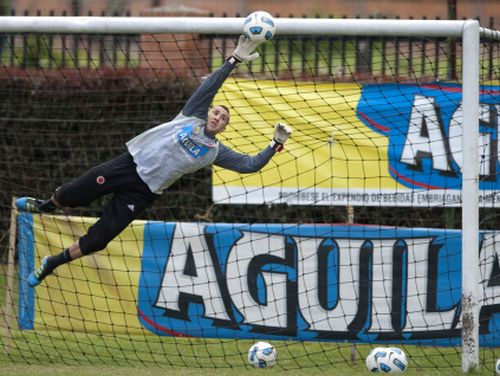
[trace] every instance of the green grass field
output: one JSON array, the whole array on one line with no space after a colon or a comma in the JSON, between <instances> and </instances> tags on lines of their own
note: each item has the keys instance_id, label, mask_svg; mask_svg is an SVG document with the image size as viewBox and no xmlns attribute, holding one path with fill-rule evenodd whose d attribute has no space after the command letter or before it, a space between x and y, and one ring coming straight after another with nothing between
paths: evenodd
<instances>
[{"instance_id":1,"label":"green grass field","mask_svg":"<svg viewBox=\"0 0 500 376\"><path fill-rule=\"evenodd\" d=\"M57 334L48 336L42 339L40 334L32 333L17 333L14 343L10 356L0 355L0 374L13 376L28 375L69 375L73 376L102 375L176 375L180 373L187 375L224 375L259 374L314 375L325 374L360 375L368 374L361 356L369 351L369 346L357 346L358 360L352 365L349 359L351 346L340 348L337 344L295 343L285 343L273 342L279 351L278 364L275 368L263 370L253 369L245 365L246 349L249 347L247 341L234 341L171 339L153 339L145 343L142 337L140 344L134 343L134 338L92 338L83 334ZM456 349L419 349L406 346L405 350L409 356L410 364L406 375L455 375L460 373L460 359ZM491 375L494 362L491 350L489 351L478 375Z\"/></svg>"},{"instance_id":2,"label":"green grass field","mask_svg":"<svg viewBox=\"0 0 500 376\"><path fill-rule=\"evenodd\" d=\"M225 376L246 374L251 375L273 374L302 375L338 374L347 376L369 374L365 367L364 359L371 349L369 345L357 345L355 349L356 361L351 363L352 344L346 343L318 343L290 341L272 341L278 352L278 363L275 368L263 370L250 368L246 363L247 352L253 341L243 340L157 337L153 335L147 336L128 336L108 333L98 334L53 331L45 330L41 331L13 330L11 339L7 340L10 345L9 353L5 353L5 328L4 311L6 291L5 266L0 265L0 324L2 335L0 354L0 375L14 376L29 375L93 376L122 375L168 376L173 375L212 375ZM460 348L446 348L403 346L409 360L407 375L455 375L461 373ZM493 349L481 350L481 369L478 375L491 375L496 358Z\"/></svg>"}]
</instances>

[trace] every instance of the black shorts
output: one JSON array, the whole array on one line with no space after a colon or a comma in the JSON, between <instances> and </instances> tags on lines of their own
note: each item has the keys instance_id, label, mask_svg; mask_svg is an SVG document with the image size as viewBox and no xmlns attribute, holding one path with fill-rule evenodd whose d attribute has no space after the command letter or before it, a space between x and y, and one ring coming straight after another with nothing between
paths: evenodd
<instances>
[{"instance_id":1,"label":"black shorts","mask_svg":"<svg viewBox=\"0 0 500 376\"><path fill-rule=\"evenodd\" d=\"M80 177L62 185L55 193L55 199L62 206L71 207L86 206L101 196L112 194L114 195L107 203L103 209L102 216L79 241L80 248L83 254L87 254L101 250L127 226L135 219L161 195L152 192L139 176L133 158L129 153L125 152L117 157L91 169Z\"/></svg>"}]
</instances>

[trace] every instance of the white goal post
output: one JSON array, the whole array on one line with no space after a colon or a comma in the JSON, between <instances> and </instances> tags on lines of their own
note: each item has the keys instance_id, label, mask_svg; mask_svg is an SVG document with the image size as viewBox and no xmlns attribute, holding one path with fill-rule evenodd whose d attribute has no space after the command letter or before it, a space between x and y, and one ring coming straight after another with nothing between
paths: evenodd
<instances>
[{"instance_id":1,"label":"white goal post","mask_svg":"<svg viewBox=\"0 0 500 376\"><path fill-rule=\"evenodd\" d=\"M478 159L479 155L478 143L479 133L479 82L480 36L496 39L500 39L500 33L482 28L476 20L451 21L423 20L312 19L277 18L276 23L277 35L304 35L395 36L442 37L461 38L464 46L462 59L463 131L462 210L462 265L467 266L462 268L462 370L466 372L479 367L479 267L478 263L479 241L479 193L478 189L479 169ZM83 33L87 34L150 33L171 33L240 34L243 26L243 18L190 18L132 17L0 17L0 32L7 33L35 32L40 33Z\"/></svg>"}]
</instances>

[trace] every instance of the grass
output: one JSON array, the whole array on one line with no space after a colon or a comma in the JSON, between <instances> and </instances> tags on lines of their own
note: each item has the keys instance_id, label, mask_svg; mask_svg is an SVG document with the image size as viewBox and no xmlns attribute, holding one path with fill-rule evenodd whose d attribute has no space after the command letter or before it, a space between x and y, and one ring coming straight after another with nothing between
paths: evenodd
<instances>
[{"instance_id":1,"label":"grass","mask_svg":"<svg viewBox=\"0 0 500 376\"><path fill-rule=\"evenodd\" d=\"M142 338L108 338L72 333L16 333L11 355L0 355L0 374L12 376L31 375L50 375L93 376L97 373L101 375L177 375L181 372L185 375L215 375L222 376L250 374L303 375L335 374L346 375L368 375L363 358L359 357L355 364L350 364L350 345L288 342L273 342L278 349L279 359L276 368L265 370L253 369L245 365L246 350L249 346L249 341L214 340L170 338L152 338L147 342ZM461 372L458 350L453 348L449 349L420 348L405 346L405 350L410 358L410 365L406 375L455 375ZM490 350L487 362L488 367L483 366L477 375L491 375L491 370L494 360ZM367 345L357 346L358 355L367 353L370 349Z\"/></svg>"},{"instance_id":2,"label":"grass","mask_svg":"<svg viewBox=\"0 0 500 376\"><path fill-rule=\"evenodd\" d=\"M128 54L117 44L114 50L111 48L100 50L98 45L112 42L112 37L104 38L101 40L94 40L89 56L89 49L85 49L80 47L75 50L72 47L73 36L58 36L36 35L32 34L27 36L17 35L14 40L15 48L10 44L14 41L4 36L0 36L0 62L6 66L22 66L23 64L28 68L72 68L81 67L96 68L100 67L102 62L109 67L112 61L115 68L133 67L137 67L139 63L137 52L132 52ZM80 44L84 41L88 42L85 38L76 36ZM63 38L66 47L62 48Z\"/></svg>"},{"instance_id":3,"label":"grass","mask_svg":"<svg viewBox=\"0 0 500 376\"><path fill-rule=\"evenodd\" d=\"M148 337L135 337L103 336L74 333L16 331L10 356L0 355L0 374L17 375L31 374L41 375L45 374L76 375L95 375L97 371L103 375L110 374L117 375L131 373L149 375L173 375L181 372L186 374L223 375L238 375L244 372L250 374L262 374L263 370L255 370L246 366L246 352L252 342L246 341ZM358 359L353 365L349 360L351 349L349 344L326 343L307 343L274 341L279 357L278 366L270 370L265 370L266 374L315 375L325 373L351 375L362 375L367 373L364 363L364 354L368 353L370 347L366 345L357 345ZM409 375L453 375L458 373L460 365L458 350L453 348L417 348L406 345L405 349L410 359ZM484 368L480 375L492 373Z\"/></svg>"},{"instance_id":4,"label":"grass","mask_svg":"<svg viewBox=\"0 0 500 376\"><path fill-rule=\"evenodd\" d=\"M357 71L356 64L358 59L371 65L371 73L376 76L389 75L415 77L420 75L429 77L434 76L442 78L447 77L449 63L446 58L446 43L440 41L438 62L434 52L426 51L423 58L422 45L413 40L412 54L408 52L409 46L406 42L395 48L395 40L387 39L383 42L376 38L370 42L370 56L360 54L356 50L359 46L354 38L329 40L304 37L290 40L275 40L260 47L261 58L247 65L240 65L239 72L267 73L271 71L292 72L296 75L304 74L308 76L333 74L335 76L350 78L351 73ZM17 45L9 52L10 39L4 39L5 46L0 57L0 61L7 66L11 63L16 67L25 63L28 67L39 68L60 67L73 68L77 66L95 68L101 66L101 59L115 62L115 67L137 67L139 63L138 51L131 51L128 55L118 44L113 51L109 45L107 50L99 51L99 43L94 42L90 57L87 50L81 47L76 50L69 48L62 50L60 36L30 35L23 40L17 37ZM212 59L212 67L219 67L224 61L223 52L215 49ZM487 56L483 56L482 69L485 74L488 67ZM66 36L67 44L71 46L72 36ZM435 46L436 42L429 40L426 47ZM461 57L457 56L457 68L459 72ZM492 61L493 67L499 60L494 57Z\"/></svg>"},{"instance_id":5,"label":"grass","mask_svg":"<svg viewBox=\"0 0 500 376\"><path fill-rule=\"evenodd\" d=\"M443 42L439 44L439 53L437 57L434 52L422 52L422 46L415 41L412 45L412 53L409 52L410 47L407 41L396 46L394 40L387 39L384 43L380 39L371 40L369 49L365 45L364 50L356 51L362 46L357 44L355 39L336 40L332 41L317 39L301 39L269 43L260 48L261 57L250 64L239 66L239 72L244 73L250 70L255 73L268 73L272 71L286 72L290 71L299 77L301 73L309 77L332 74L338 78L351 79L351 75L355 73L358 69L357 65L369 65L371 74L376 77L407 77L411 80L422 76L428 80L432 77L437 77L444 79L448 77L449 64ZM212 67L218 67L223 63L221 55L213 58ZM458 55L456 70L460 71L461 59ZM489 61L483 56L483 66ZM427 46L434 45L434 42L428 42Z\"/></svg>"},{"instance_id":6,"label":"grass","mask_svg":"<svg viewBox=\"0 0 500 376\"><path fill-rule=\"evenodd\" d=\"M93 376L122 375L166 376L177 375L182 371L183 376L196 375L207 375L228 376L245 374L252 375L272 374L289 376L300 375L338 374L349 376L368 374L364 362L365 357L373 346L356 344L355 350L356 362L351 362L352 345L348 343L320 342L272 341L278 352L278 363L275 368L266 370L253 369L246 364L247 351L253 342L248 340L162 337L151 335L138 335L132 336L108 333L96 334L42 330L33 331L16 329L11 331L10 350L8 354L4 350L5 337L1 337L0 346L0 375L16 376L29 375ZM454 375L461 372L460 348L449 348L402 346L410 361L407 375ZM490 375L496 358L493 349L481 350L482 367L478 375ZM6 287L6 267L0 264L0 307L4 308ZM6 324L0 311L0 326L3 334Z\"/></svg>"}]
</instances>

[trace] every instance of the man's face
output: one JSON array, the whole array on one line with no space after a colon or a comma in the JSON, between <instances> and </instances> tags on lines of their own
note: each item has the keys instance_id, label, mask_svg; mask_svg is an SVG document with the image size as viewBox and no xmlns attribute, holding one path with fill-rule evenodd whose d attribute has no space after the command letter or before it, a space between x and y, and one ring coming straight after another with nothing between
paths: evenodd
<instances>
[{"instance_id":1,"label":"man's face","mask_svg":"<svg viewBox=\"0 0 500 376\"><path fill-rule=\"evenodd\" d=\"M206 128L206 133L210 136L214 136L219 133L224 131L229 121L230 117L229 113L221 106L214 106L208 112Z\"/></svg>"}]
</instances>

